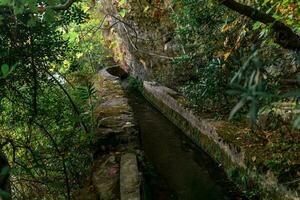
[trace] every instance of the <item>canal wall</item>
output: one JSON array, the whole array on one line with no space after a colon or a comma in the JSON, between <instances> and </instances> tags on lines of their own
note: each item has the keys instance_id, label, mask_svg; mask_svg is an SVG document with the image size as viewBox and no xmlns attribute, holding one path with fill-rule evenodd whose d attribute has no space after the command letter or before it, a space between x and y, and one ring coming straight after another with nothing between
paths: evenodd
<instances>
[{"instance_id":1,"label":"canal wall","mask_svg":"<svg viewBox=\"0 0 300 200\"><path fill-rule=\"evenodd\" d=\"M271 200L300 200L298 192L278 182L278 178L275 172L263 166L264 155L267 151L263 147L253 146L246 143L238 136L247 134L250 130L244 129L242 130L229 124L229 123L207 119L198 116L185 106L185 102L184 98L172 90L166 87L158 85L156 83L144 81L141 90L146 99L150 102L166 116L170 120L175 124L195 143L210 155L225 171L230 179L234 181L244 192L250 199L258 196L262 199Z\"/></svg>"},{"instance_id":2,"label":"canal wall","mask_svg":"<svg viewBox=\"0 0 300 200\"><path fill-rule=\"evenodd\" d=\"M96 92L97 99L93 100L94 109L93 116L96 126L94 141L94 151L93 155L94 159L90 177L88 179L86 186L79 191L75 198L77 200L141 200L140 181L140 173L138 167L136 154L139 150L138 132L136 128L136 124L133 116L133 112L122 88L120 78L112 75L104 69L95 75L93 81Z\"/></svg>"}]
</instances>

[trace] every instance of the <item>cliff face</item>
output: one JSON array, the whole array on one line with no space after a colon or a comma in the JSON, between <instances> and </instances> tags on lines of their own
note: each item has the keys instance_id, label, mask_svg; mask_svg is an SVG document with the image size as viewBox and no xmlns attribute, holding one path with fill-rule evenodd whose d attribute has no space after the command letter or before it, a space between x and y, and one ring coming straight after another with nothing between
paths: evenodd
<instances>
[{"instance_id":1,"label":"cliff face","mask_svg":"<svg viewBox=\"0 0 300 200\"><path fill-rule=\"evenodd\" d=\"M103 35L109 47L113 53L115 61L126 71L142 80L148 80L155 76L159 75L156 69L165 70L167 72L170 67L171 58L175 57L181 51L174 37L174 31L175 25L172 21L169 13L173 9L170 2L166 1L162 2L158 0L153 1L149 0L128 0L127 2L115 0L104 0L101 12L103 13L105 18Z\"/></svg>"},{"instance_id":2,"label":"cliff face","mask_svg":"<svg viewBox=\"0 0 300 200\"><path fill-rule=\"evenodd\" d=\"M176 21L172 19L172 13L181 9L179 5L174 6L171 0L102 0L102 7L100 12L104 14L104 18L103 22L104 28L103 34L108 46L113 52L114 58L123 69L135 76L143 80L148 80L155 76L159 79L162 73L167 76L175 71L170 69L171 65L170 64L171 59L183 53L185 53L182 42L179 38L175 38L175 33ZM237 2L254 5L254 1L237 0Z\"/></svg>"}]
</instances>

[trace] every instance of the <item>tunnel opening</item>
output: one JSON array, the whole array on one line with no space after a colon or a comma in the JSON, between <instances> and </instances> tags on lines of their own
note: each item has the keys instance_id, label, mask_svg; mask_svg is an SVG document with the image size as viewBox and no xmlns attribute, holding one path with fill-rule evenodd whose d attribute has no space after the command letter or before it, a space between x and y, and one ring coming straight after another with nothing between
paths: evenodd
<instances>
[{"instance_id":1,"label":"tunnel opening","mask_svg":"<svg viewBox=\"0 0 300 200\"><path fill-rule=\"evenodd\" d=\"M113 66L115 67L110 67L106 69L107 72L112 75L118 77L122 80L126 79L129 76L127 72L120 67L118 66Z\"/></svg>"}]
</instances>

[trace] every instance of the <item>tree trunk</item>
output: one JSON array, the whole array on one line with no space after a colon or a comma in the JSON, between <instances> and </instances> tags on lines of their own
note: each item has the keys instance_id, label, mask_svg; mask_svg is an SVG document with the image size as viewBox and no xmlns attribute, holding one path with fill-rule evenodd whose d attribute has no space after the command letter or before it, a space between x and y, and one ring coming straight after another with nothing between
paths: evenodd
<instances>
[{"instance_id":1,"label":"tree trunk","mask_svg":"<svg viewBox=\"0 0 300 200\"><path fill-rule=\"evenodd\" d=\"M214 0L217 2L229 8L256 21L258 21L268 25L268 24L272 24L272 29L275 33L274 41L278 44L282 46L284 48L294 50L300 50L300 36L293 32L290 27L286 26L283 22L278 21L270 15L260 11L256 9L246 5L244 5L233 0Z\"/></svg>"},{"instance_id":2,"label":"tree trunk","mask_svg":"<svg viewBox=\"0 0 300 200\"><path fill-rule=\"evenodd\" d=\"M1 150L0 153L0 186L1 194L0 199L6 200L10 200L11 198L11 190L9 176L10 178L9 171L10 167L5 155L4 154Z\"/></svg>"}]
</instances>

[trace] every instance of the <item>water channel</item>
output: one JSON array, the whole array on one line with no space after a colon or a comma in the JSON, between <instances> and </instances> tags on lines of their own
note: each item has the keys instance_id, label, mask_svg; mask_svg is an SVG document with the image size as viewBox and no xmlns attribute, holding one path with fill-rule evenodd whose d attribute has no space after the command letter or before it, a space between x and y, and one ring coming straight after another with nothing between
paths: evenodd
<instances>
[{"instance_id":1,"label":"water channel","mask_svg":"<svg viewBox=\"0 0 300 200\"><path fill-rule=\"evenodd\" d=\"M226 178L225 174L222 170L204 151L197 147L185 136L183 132L172 123L155 108L150 103L146 101L142 95L137 92L127 92L129 98L129 102L132 107L139 126L142 148L145 152L146 156L153 164L158 173L166 183L172 192L168 196L165 194L161 195L155 188L156 184L150 186L152 197L153 200L167 199L190 200L218 200L243 199L230 181Z\"/></svg>"},{"instance_id":2,"label":"water channel","mask_svg":"<svg viewBox=\"0 0 300 200\"><path fill-rule=\"evenodd\" d=\"M122 84L127 95L130 104L133 110L139 128L141 147L145 154L146 159L149 160L154 169L153 175L147 172L144 190L146 200L236 200L240 200L245 199L232 183L229 181L221 167L207 154L193 143L184 133L171 122L159 111L153 106L136 90L128 89L127 79L123 79ZM119 71L115 70L109 72L123 78Z\"/></svg>"}]
</instances>

